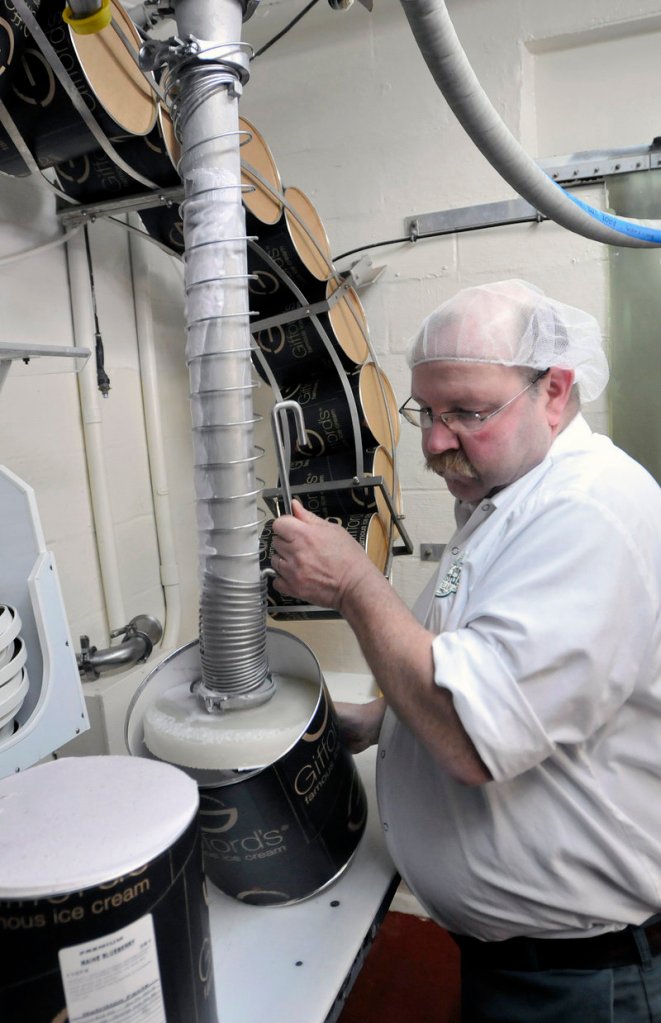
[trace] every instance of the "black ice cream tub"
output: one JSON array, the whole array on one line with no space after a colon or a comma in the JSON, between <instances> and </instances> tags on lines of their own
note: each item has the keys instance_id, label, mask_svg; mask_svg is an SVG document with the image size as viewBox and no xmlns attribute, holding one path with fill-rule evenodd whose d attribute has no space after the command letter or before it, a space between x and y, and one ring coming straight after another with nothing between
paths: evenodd
<instances>
[{"instance_id":1,"label":"black ice cream tub","mask_svg":"<svg viewBox=\"0 0 661 1023\"><path fill-rule=\"evenodd\" d=\"M256 324L251 328L256 348L254 362L257 372L269 383L260 360L266 363L280 386L290 386L302 379L336 373L333 352L344 370L351 372L357 370L367 359L369 352L367 323L362 305L354 289L345 287L337 295L340 284L332 277L325 285L325 298L329 310L317 314L315 318L305 315L261 328ZM288 314L300 308L300 302L290 302L281 311Z\"/></svg>"},{"instance_id":2,"label":"black ice cream tub","mask_svg":"<svg viewBox=\"0 0 661 1023\"><path fill-rule=\"evenodd\" d=\"M85 35L74 32L63 20L64 0L40 0L36 14L39 26L68 75L75 90L99 128L110 142L132 135L145 135L153 129L156 116L156 104L149 78L141 72L134 60L141 44L139 33L119 0L110 0L113 19L130 43L130 51L111 24L97 32ZM23 140L41 168L47 168L95 150L99 142L55 74L46 55L33 43L23 46L22 58L13 69L3 101ZM21 175L25 166L4 127L0 125L0 170Z\"/></svg>"},{"instance_id":3,"label":"black ice cream tub","mask_svg":"<svg viewBox=\"0 0 661 1023\"><path fill-rule=\"evenodd\" d=\"M378 513L360 511L340 516L324 516L330 521L344 528L363 548L370 559L381 572L386 572L389 559L389 539L386 525ZM325 620L338 618L337 612L323 608L312 606L302 599L282 594L274 587L275 580L271 575L267 583L267 603L269 615L278 620ZM260 563L263 570L271 567L273 542L273 519L265 521L260 537Z\"/></svg>"},{"instance_id":4,"label":"black ice cream tub","mask_svg":"<svg viewBox=\"0 0 661 1023\"><path fill-rule=\"evenodd\" d=\"M116 756L66 758L45 763L0 782L0 803L3 809L0 842L0 1017L4 1023L53 1023L84 1019L93 1022L148 1020L153 1023L217 1023L208 907L201 855L197 789L185 774L168 765Z\"/></svg>"},{"instance_id":5,"label":"black ice cream tub","mask_svg":"<svg viewBox=\"0 0 661 1023\"><path fill-rule=\"evenodd\" d=\"M325 296L327 283L333 272L328 238L323 224L313 204L306 194L299 189L290 186L283 191L283 213L276 223L264 223L255 216L246 204L246 223L248 235L258 239L249 243L248 256L250 307L262 318L276 315L290 306L294 295L290 285L300 290L307 302L322 301Z\"/></svg>"},{"instance_id":6,"label":"black ice cream tub","mask_svg":"<svg viewBox=\"0 0 661 1023\"><path fill-rule=\"evenodd\" d=\"M366 825L367 805L364 789L352 757L341 743L337 716L314 654L297 638L274 628L266 630L270 670L277 676L304 678L318 687L315 707L302 733L280 757L255 769L211 771L182 768L197 779L200 797L199 818L202 832L204 867L207 877L223 892L241 901L258 905L282 905L303 900L325 888L340 876L355 854ZM144 741L143 718L156 699L179 684L189 685L201 676L199 645L197 641L173 653L145 679L128 709L126 737L128 748L133 755L152 756Z\"/></svg>"}]
</instances>

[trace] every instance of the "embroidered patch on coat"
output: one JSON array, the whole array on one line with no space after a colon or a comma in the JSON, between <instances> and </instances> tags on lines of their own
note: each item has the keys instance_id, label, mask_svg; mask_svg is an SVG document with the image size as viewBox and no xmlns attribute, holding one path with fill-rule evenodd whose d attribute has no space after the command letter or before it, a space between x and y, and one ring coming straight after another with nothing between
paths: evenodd
<instances>
[{"instance_id":1,"label":"embroidered patch on coat","mask_svg":"<svg viewBox=\"0 0 661 1023\"><path fill-rule=\"evenodd\" d=\"M445 576L441 581L435 592L435 596L440 597L446 597L457 592L463 564L464 554L462 553L452 564Z\"/></svg>"}]
</instances>

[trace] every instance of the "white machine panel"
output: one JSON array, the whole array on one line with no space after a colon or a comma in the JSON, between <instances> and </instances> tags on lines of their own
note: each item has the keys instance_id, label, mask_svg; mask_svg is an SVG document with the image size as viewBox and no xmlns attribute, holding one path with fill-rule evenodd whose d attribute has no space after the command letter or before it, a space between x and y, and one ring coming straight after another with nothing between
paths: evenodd
<instances>
[{"instance_id":1,"label":"white machine panel","mask_svg":"<svg viewBox=\"0 0 661 1023\"><path fill-rule=\"evenodd\" d=\"M39 761L88 728L89 724L74 649L72 644L53 555L46 549L33 489L7 469L0 466L0 603L16 608L21 620L21 635L27 647L27 670L30 682L26 698L17 713L14 733L0 737L0 777L25 769Z\"/></svg>"}]
</instances>

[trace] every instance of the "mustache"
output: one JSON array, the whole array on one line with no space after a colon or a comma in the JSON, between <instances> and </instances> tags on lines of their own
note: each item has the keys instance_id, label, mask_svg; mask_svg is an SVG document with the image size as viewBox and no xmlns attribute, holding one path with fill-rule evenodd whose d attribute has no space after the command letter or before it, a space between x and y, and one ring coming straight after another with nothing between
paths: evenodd
<instances>
[{"instance_id":1,"label":"mustache","mask_svg":"<svg viewBox=\"0 0 661 1023\"><path fill-rule=\"evenodd\" d=\"M447 473L457 474L471 478L477 478L477 472L462 450L450 450L440 453L427 456L425 461L427 470L443 477Z\"/></svg>"}]
</instances>

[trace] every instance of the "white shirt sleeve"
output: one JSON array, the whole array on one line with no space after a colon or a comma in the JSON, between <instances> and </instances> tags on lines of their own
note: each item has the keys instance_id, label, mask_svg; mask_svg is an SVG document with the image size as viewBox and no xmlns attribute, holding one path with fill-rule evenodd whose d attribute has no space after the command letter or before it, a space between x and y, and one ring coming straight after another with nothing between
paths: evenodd
<instances>
[{"instance_id":1,"label":"white shirt sleeve","mask_svg":"<svg viewBox=\"0 0 661 1023\"><path fill-rule=\"evenodd\" d=\"M511 524L500 536L499 547L488 564L471 566L469 551L461 583L472 587L461 628L439 634L433 644L436 684L451 691L459 717L495 779L511 778L542 762L559 744L579 744L604 726L632 692L654 625L656 602L650 590L646 564L628 526L604 504L580 490L549 497L544 495L527 502L525 513L511 515Z\"/></svg>"}]
</instances>

